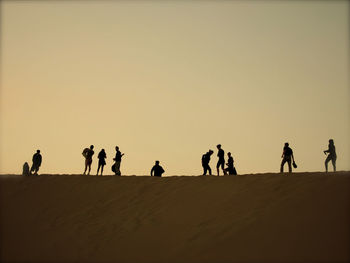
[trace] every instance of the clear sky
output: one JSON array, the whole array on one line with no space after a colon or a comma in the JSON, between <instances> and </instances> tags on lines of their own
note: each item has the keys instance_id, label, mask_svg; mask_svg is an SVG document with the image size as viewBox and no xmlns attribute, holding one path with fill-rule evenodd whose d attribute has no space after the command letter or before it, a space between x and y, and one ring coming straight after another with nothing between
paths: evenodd
<instances>
[{"instance_id":1,"label":"clear sky","mask_svg":"<svg viewBox=\"0 0 350 263\"><path fill-rule=\"evenodd\" d=\"M40 173L81 173L84 168L83 149L91 144L96 145L92 170L97 171L97 153L104 147L108 156L105 170L109 175L116 144L125 154L121 167L122 173L139 175L148 174L155 160L159 160L168 175L198 175L202 173L201 155L210 149L215 150L211 163L213 169L217 161L215 144L221 143L225 152L232 151L238 173L279 172L283 143L288 141L294 152L299 171L319 171L324 169L325 150L330 138L334 139L338 157L337 165L339 170L350 170L349 1L145 1L1 1L1 26L0 173L21 173L23 163L30 160L38 148L44 157Z\"/></svg>"}]
</instances>

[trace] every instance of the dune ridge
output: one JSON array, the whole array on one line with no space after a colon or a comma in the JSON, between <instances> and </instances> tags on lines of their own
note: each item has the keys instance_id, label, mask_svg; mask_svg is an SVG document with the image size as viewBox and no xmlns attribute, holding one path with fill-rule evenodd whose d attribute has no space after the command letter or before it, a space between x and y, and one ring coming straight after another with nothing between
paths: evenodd
<instances>
[{"instance_id":1,"label":"dune ridge","mask_svg":"<svg viewBox=\"0 0 350 263\"><path fill-rule=\"evenodd\" d=\"M319 173L271 174L261 174L217 177L211 176L178 176L159 178L144 176L133 176L117 177L113 176L47 175L25 177L16 175L0 175L1 262L218 262L350 262L350 172Z\"/></svg>"}]
</instances>

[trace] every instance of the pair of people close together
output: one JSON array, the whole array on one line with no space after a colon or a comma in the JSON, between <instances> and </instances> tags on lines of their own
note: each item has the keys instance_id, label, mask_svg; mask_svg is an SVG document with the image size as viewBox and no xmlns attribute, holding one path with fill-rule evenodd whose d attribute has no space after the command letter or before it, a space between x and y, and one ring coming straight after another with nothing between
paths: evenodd
<instances>
[{"instance_id":1,"label":"pair of people close together","mask_svg":"<svg viewBox=\"0 0 350 263\"><path fill-rule=\"evenodd\" d=\"M223 171L224 176L225 175L227 174L232 175L237 175L236 169L235 169L234 165L234 161L232 156L230 152L227 153L228 157L227 168L224 168L225 164L225 155L224 151L221 147L221 143L217 145L218 152L217 157L218 155L217 170L217 174L219 177L220 173L220 166ZM206 175L208 171L210 176L211 174L212 176L212 171L209 165L211 155L213 154L213 150L209 150L208 152L202 155L202 159L203 175Z\"/></svg>"}]
</instances>

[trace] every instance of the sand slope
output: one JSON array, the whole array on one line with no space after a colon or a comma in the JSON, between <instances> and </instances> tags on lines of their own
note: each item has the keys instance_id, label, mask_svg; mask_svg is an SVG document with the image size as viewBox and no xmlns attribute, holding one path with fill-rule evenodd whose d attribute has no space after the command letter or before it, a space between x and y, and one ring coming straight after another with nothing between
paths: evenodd
<instances>
[{"instance_id":1,"label":"sand slope","mask_svg":"<svg viewBox=\"0 0 350 263\"><path fill-rule=\"evenodd\" d=\"M277 174L269 174L216 177L170 177L166 178L142 177L84 176L44 175L36 177L0 176L1 228L1 261L38 262L219 262L350 262L350 172L340 172L335 174L315 173L295 174L288 176Z\"/></svg>"}]
</instances>

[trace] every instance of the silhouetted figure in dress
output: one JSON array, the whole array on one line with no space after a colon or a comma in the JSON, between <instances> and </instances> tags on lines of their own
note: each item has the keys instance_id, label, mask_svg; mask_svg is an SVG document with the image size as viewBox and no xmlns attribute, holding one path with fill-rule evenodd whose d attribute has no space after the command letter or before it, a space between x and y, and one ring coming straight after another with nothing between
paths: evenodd
<instances>
[{"instance_id":1,"label":"silhouetted figure in dress","mask_svg":"<svg viewBox=\"0 0 350 263\"><path fill-rule=\"evenodd\" d=\"M85 148L82 153L82 154L85 158L85 169L83 175L85 175L87 168L88 170L88 175L90 174L92 161L92 157L94 154L94 150L93 152L94 146L95 145L91 145L90 148Z\"/></svg>"},{"instance_id":2,"label":"silhouetted figure in dress","mask_svg":"<svg viewBox=\"0 0 350 263\"><path fill-rule=\"evenodd\" d=\"M98 157L99 161L98 163L97 176L101 167L101 175L102 177L104 166L106 165L106 161L105 160L107 157L104 149L103 149L99 152Z\"/></svg>"},{"instance_id":3,"label":"silhouetted figure in dress","mask_svg":"<svg viewBox=\"0 0 350 263\"><path fill-rule=\"evenodd\" d=\"M116 151L116 154L114 159L113 159L115 162L114 167L114 171L116 175L121 176L121 173L120 168L122 156L124 156L124 153L122 153L119 151L119 147L117 146L115 147Z\"/></svg>"},{"instance_id":4,"label":"silhouetted figure in dress","mask_svg":"<svg viewBox=\"0 0 350 263\"><path fill-rule=\"evenodd\" d=\"M26 161L23 166L22 175L25 176L29 176L30 174L30 168L28 163Z\"/></svg>"},{"instance_id":5,"label":"silhouetted figure in dress","mask_svg":"<svg viewBox=\"0 0 350 263\"><path fill-rule=\"evenodd\" d=\"M34 173L34 175L37 175L38 172L42 162L42 157L40 153L40 150L36 150L38 151L34 154L32 159L33 163L31 168L30 171L31 174Z\"/></svg>"},{"instance_id":6,"label":"silhouetted figure in dress","mask_svg":"<svg viewBox=\"0 0 350 263\"><path fill-rule=\"evenodd\" d=\"M289 143L285 143L285 147L284 145L282 156L281 155L282 160L280 170L281 173L283 173L284 169L284 165L286 162L288 163L289 173L292 173L292 163L293 161L293 165L296 169L296 166L292 149L289 147Z\"/></svg>"},{"instance_id":7,"label":"silhouetted figure in dress","mask_svg":"<svg viewBox=\"0 0 350 263\"><path fill-rule=\"evenodd\" d=\"M152 175L150 176L161 177L164 172L165 172L163 168L159 165L159 161L156 161L154 166L152 167L151 172L150 174Z\"/></svg>"},{"instance_id":8,"label":"silhouetted figure in dress","mask_svg":"<svg viewBox=\"0 0 350 263\"><path fill-rule=\"evenodd\" d=\"M217 157L218 155L217 170L217 174L219 177L219 171L220 165L224 173L225 158L224 160L224 151L221 147L221 144L218 144L217 146L218 152Z\"/></svg>"},{"instance_id":9,"label":"silhouetted figure in dress","mask_svg":"<svg viewBox=\"0 0 350 263\"><path fill-rule=\"evenodd\" d=\"M328 155L325 161L325 167L327 173L328 171L328 162L331 161L332 161L333 169L335 173L336 169L336 160L337 158L336 151L333 139L330 139L329 141L328 150L326 150L323 152L327 155L328 152Z\"/></svg>"},{"instance_id":10,"label":"silhouetted figure in dress","mask_svg":"<svg viewBox=\"0 0 350 263\"><path fill-rule=\"evenodd\" d=\"M227 153L228 157L228 162L226 163L227 167L227 168L224 169L224 174L234 175L238 175L237 174L236 170L234 166L234 161L232 156L230 152Z\"/></svg>"},{"instance_id":11,"label":"silhouetted figure in dress","mask_svg":"<svg viewBox=\"0 0 350 263\"><path fill-rule=\"evenodd\" d=\"M203 171L203 175L206 175L207 173L207 171L209 171L209 175L212 175L212 171L210 165L209 167L210 158L213 153L212 149L211 151L210 149L208 152L202 155L202 163Z\"/></svg>"}]
</instances>

